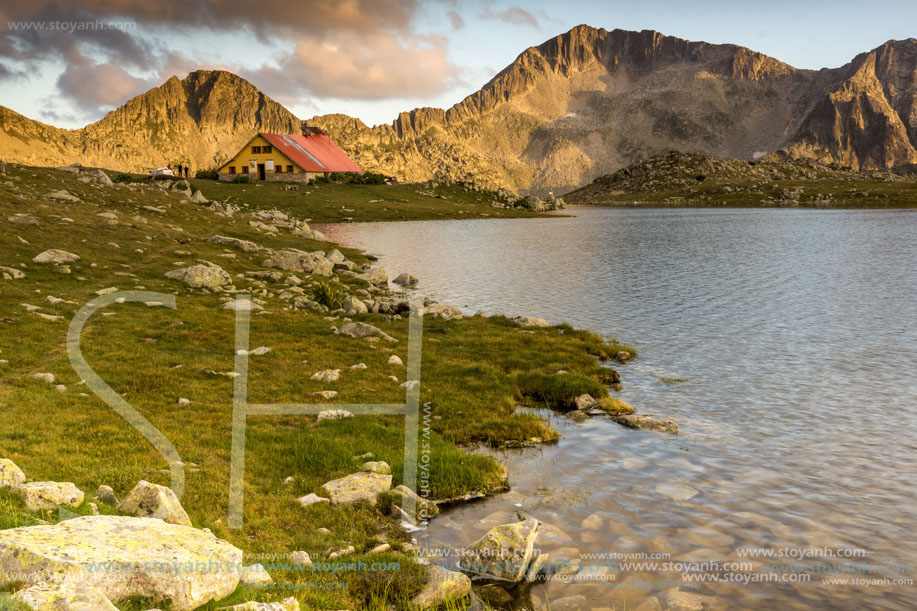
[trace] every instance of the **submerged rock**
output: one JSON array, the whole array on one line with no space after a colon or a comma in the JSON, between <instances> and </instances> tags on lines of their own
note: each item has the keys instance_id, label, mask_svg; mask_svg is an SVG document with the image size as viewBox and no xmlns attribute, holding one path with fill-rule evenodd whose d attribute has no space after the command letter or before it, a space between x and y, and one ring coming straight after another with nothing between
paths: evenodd
<instances>
[{"instance_id":1,"label":"submerged rock","mask_svg":"<svg viewBox=\"0 0 917 611\"><path fill-rule=\"evenodd\" d=\"M541 522L533 518L526 518L519 522L501 525L493 528L463 553L461 563L462 570L476 578L484 578L515 582L520 582L527 574L533 559L534 545Z\"/></svg>"},{"instance_id":2,"label":"submerged rock","mask_svg":"<svg viewBox=\"0 0 917 611\"><path fill-rule=\"evenodd\" d=\"M677 433L679 429L678 424L670 420L665 420L648 415L642 414L638 415L630 414L609 414L609 417L616 422L630 428L662 432Z\"/></svg>"},{"instance_id":3,"label":"submerged rock","mask_svg":"<svg viewBox=\"0 0 917 611\"><path fill-rule=\"evenodd\" d=\"M417 278L410 274L406 273L402 273L393 280L393 284L394 283L405 288L412 288L417 286L419 282Z\"/></svg>"},{"instance_id":4,"label":"submerged rock","mask_svg":"<svg viewBox=\"0 0 917 611\"><path fill-rule=\"evenodd\" d=\"M50 581L60 590L95 588L114 603L136 596L171 599L173 611L191 611L211 600L224 598L236 589L240 574L229 568L242 562L242 551L207 532L154 519L122 516L83 516L52 525L31 526L0 531L0 577L15 576L17 580L37 584ZM163 566L182 566L183 570L163 570ZM215 571L214 562L221 568Z\"/></svg>"}]
</instances>

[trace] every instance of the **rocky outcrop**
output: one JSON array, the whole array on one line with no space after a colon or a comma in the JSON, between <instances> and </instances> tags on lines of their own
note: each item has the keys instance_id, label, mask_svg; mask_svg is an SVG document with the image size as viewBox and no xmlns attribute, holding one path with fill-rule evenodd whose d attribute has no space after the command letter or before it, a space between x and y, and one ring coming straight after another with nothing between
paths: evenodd
<instances>
[{"instance_id":1,"label":"rocky outcrop","mask_svg":"<svg viewBox=\"0 0 917 611\"><path fill-rule=\"evenodd\" d=\"M137 596L171 600L174 611L189 611L215 599L223 598L235 590L240 578L239 572L231 568L242 562L242 551L207 532L154 519L119 516L86 516L67 520L55 525L31 526L0 531L0 576L34 584L52 584L56 590L92 592L92 587L113 603ZM44 596L43 592L52 589L50 585L25 596ZM173 566L193 567L189 570L167 570Z\"/></svg>"}]
</instances>

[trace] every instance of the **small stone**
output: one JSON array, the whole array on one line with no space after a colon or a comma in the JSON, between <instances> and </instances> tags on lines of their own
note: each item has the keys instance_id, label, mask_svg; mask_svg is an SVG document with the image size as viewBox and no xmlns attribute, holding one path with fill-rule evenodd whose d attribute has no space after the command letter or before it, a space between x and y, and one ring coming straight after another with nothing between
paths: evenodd
<instances>
[{"instance_id":1,"label":"small stone","mask_svg":"<svg viewBox=\"0 0 917 611\"><path fill-rule=\"evenodd\" d=\"M337 398L339 394L338 391L328 390L312 392L310 395L319 397L325 401L329 401ZM328 418L331 419L336 419L326 415L323 419L322 414L328 414L346 411L347 410L325 410L324 412L320 412L319 416L319 420ZM345 418L350 416L341 416Z\"/></svg>"},{"instance_id":2,"label":"small stone","mask_svg":"<svg viewBox=\"0 0 917 611\"><path fill-rule=\"evenodd\" d=\"M397 366L403 366L403 362L401 358L399 356L395 355L391 355L387 363L388 365Z\"/></svg>"},{"instance_id":3,"label":"small stone","mask_svg":"<svg viewBox=\"0 0 917 611\"><path fill-rule=\"evenodd\" d=\"M514 324L521 327L550 327L550 324L545 319L525 316L520 316L513 319Z\"/></svg>"},{"instance_id":4,"label":"small stone","mask_svg":"<svg viewBox=\"0 0 917 611\"><path fill-rule=\"evenodd\" d=\"M67 386L62 384L59 384L55 386L55 390L60 393L65 393L67 390Z\"/></svg>"},{"instance_id":5,"label":"small stone","mask_svg":"<svg viewBox=\"0 0 917 611\"><path fill-rule=\"evenodd\" d=\"M383 461L366 461L361 466L361 470L367 472L385 474L391 474L391 468L389 464Z\"/></svg>"},{"instance_id":6,"label":"small stone","mask_svg":"<svg viewBox=\"0 0 917 611\"><path fill-rule=\"evenodd\" d=\"M377 554L386 552L391 549L391 545L387 543L383 543L372 548L369 552L371 554Z\"/></svg>"},{"instance_id":7,"label":"small stone","mask_svg":"<svg viewBox=\"0 0 917 611\"><path fill-rule=\"evenodd\" d=\"M354 414L346 410L340 409L335 410L324 410L320 412L317 417L318 421L329 420L336 420L354 417ZM333 391L323 391L326 392L335 392Z\"/></svg>"},{"instance_id":8,"label":"small stone","mask_svg":"<svg viewBox=\"0 0 917 611\"><path fill-rule=\"evenodd\" d=\"M191 404L191 401L186 398L182 397L178 399L178 405L181 406L187 406Z\"/></svg>"},{"instance_id":9,"label":"small stone","mask_svg":"<svg viewBox=\"0 0 917 611\"><path fill-rule=\"evenodd\" d=\"M297 499L297 501L301 506L306 507L317 503L330 502L330 499L323 497L321 497L314 493L309 493Z\"/></svg>"},{"instance_id":10,"label":"small stone","mask_svg":"<svg viewBox=\"0 0 917 611\"><path fill-rule=\"evenodd\" d=\"M51 373L37 373L32 375L33 379L45 382L52 385L55 381L55 376Z\"/></svg>"},{"instance_id":11,"label":"small stone","mask_svg":"<svg viewBox=\"0 0 917 611\"><path fill-rule=\"evenodd\" d=\"M172 490L166 487L141 480L118 506L119 511L138 517L151 517L161 519L168 523L189 526L193 524Z\"/></svg>"},{"instance_id":12,"label":"small stone","mask_svg":"<svg viewBox=\"0 0 917 611\"><path fill-rule=\"evenodd\" d=\"M271 583L274 581L261 563L256 563L247 566L243 566L240 581L242 584L251 585L261 585Z\"/></svg>"},{"instance_id":13,"label":"small stone","mask_svg":"<svg viewBox=\"0 0 917 611\"><path fill-rule=\"evenodd\" d=\"M341 371L340 369L329 369L317 372L311 376L311 380L323 382L333 382L337 381L340 377Z\"/></svg>"},{"instance_id":14,"label":"small stone","mask_svg":"<svg viewBox=\"0 0 917 611\"><path fill-rule=\"evenodd\" d=\"M289 558L291 562L302 565L307 567L312 565L312 561L308 552L299 550L300 551L294 551L290 553Z\"/></svg>"}]
</instances>

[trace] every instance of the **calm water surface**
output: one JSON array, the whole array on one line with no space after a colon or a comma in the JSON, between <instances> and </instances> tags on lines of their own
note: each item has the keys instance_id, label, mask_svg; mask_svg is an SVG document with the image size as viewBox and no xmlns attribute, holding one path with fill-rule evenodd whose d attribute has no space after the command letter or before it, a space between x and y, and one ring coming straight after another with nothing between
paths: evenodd
<instances>
[{"instance_id":1,"label":"calm water surface","mask_svg":"<svg viewBox=\"0 0 917 611\"><path fill-rule=\"evenodd\" d=\"M917 212L881 211L577 209L570 218L356 224L321 227L332 239L376 253L391 276L407 271L420 278L422 292L466 310L532 315L588 328L638 346L640 357L619 368L625 386L620 395L640 411L676 419L682 428L679 436L629 430L601 418L578 424L550 416L564 437L557 446L499 453L509 470L512 492L452 510L432 522L426 534L430 543L461 548L521 509L546 523L537 545L554 560L579 559L588 554L669 554L674 561L709 563L694 573L720 575L720 582L684 585L681 567L616 567L598 560L580 570L579 581L550 580L513 604L556 609L655 608L653 598L667 605L686 592L711 608L917 609L915 585L825 584L825 579L912 579L917 562L917 418ZM854 557L744 558L745 548L864 550ZM751 562L738 572L708 566L712 562ZM791 574L776 582L768 569Z\"/></svg>"}]
</instances>

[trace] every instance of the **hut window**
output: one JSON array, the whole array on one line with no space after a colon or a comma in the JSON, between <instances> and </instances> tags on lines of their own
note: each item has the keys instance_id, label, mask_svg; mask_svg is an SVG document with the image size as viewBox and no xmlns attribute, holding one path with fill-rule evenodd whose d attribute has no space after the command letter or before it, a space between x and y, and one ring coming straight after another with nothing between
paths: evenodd
<instances>
[{"instance_id":1,"label":"hut window","mask_svg":"<svg viewBox=\"0 0 917 611\"><path fill-rule=\"evenodd\" d=\"M261 147L259 146L252 146L251 148L251 152L254 154L260 154L261 152Z\"/></svg>"},{"instance_id":2,"label":"hut window","mask_svg":"<svg viewBox=\"0 0 917 611\"><path fill-rule=\"evenodd\" d=\"M236 172L236 167L234 166L230 166L229 169L229 174L235 174Z\"/></svg>"},{"instance_id":3,"label":"hut window","mask_svg":"<svg viewBox=\"0 0 917 611\"><path fill-rule=\"evenodd\" d=\"M292 165L288 165L286 166L286 170L288 173L292 173L293 171L293 167Z\"/></svg>"},{"instance_id":4,"label":"hut window","mask_svg":"<svg viewBox=\"0 0 917 611\"><path fill-rule=\"evenodd\" d=\"M268 154L272 153L272 146L268 145L269 146L263 146L262 148L262 152L266 154Z\"/></svg>"}]
</instances>

